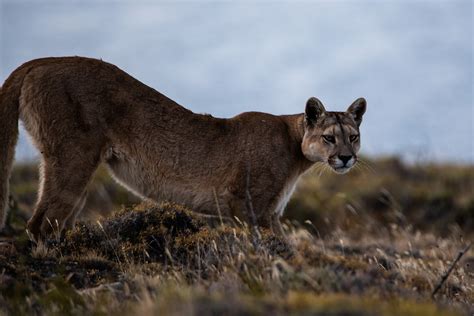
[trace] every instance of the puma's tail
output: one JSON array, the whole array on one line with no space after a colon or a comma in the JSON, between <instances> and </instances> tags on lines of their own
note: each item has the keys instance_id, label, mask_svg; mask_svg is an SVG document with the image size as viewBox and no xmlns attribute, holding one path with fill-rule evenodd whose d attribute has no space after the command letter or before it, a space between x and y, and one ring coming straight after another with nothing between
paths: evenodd
<instances>
[{"instance_id":1,"label":"puma's tail","mask_svg":"<svg viewBox=\"0 0 474 316\"><path fill-rule=\"evenodd\" d=\"M4 228L7 214L7 209L9 202L9 180L13 163L15 151L15 148L18 136L19 104L21 81L11 75L0 89L0 231Z\"/></svg>"}]
</instances>

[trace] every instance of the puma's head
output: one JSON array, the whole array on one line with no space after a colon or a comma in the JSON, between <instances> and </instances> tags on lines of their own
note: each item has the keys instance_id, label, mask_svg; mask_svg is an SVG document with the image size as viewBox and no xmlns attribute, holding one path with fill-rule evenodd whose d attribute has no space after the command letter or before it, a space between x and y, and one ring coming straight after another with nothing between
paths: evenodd
<instances>
[{"instance_id":1,"label":"puma's head","mask_svg":"<svg viewBox=\"0 0 474 316\"><path fill-rule=\"evenodd\" d=\"M357 154L360 148L360 140L359 127L362 121L362 117L366 110L366 100L363 98L359 98L350 105L346 112L327 112L321 102L316 98L312 97L307 101L304 119L304 135L301 147L303 153L308 160L315 162L324 162L331 166L334 171L341 174L348 172L357 161Z\"/></svg>"}]
</instances>

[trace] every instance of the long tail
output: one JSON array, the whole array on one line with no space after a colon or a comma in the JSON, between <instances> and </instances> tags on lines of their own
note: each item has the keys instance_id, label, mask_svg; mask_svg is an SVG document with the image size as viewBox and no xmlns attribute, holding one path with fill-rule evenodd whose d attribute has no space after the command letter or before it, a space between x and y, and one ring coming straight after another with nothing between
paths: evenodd
<instances>
[{"instance_id":1,"label":"long tail","mask_svg":"<svg viewBox=\"0 0 474 316\"><path fill-rule=\"evenodd\" d=\"M11 76L0 89L0 231L4 228L6 220L7 210L9 199L9 181L13 163L16 145L18 137L19 103L19 100L21 88L21 80L17 77Z\"/></svg>"}]
</instances>

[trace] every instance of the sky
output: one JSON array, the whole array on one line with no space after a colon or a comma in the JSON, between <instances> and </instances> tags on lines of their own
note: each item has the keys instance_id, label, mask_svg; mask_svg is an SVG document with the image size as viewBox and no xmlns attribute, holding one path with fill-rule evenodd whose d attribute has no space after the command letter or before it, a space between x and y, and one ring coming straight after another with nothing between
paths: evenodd
<instances>
[{"instance_id":1,"label":"sky","mask_svg":"<svg viewBox=\"0 0 474 316\"><path fill-rule=\"evenodd\" d=\"M47 56L66 56L75 55L101 58L116 65L136 78L197 113L209 113L218 117L231 117L244 111L259 111L277 114L301 113L309 96L317 96L325 105L327 110L344 111L357 97L366 97L368 108L361 127L362 153L374 156L396 155L415 162L432 161L474 163L473 54L473 1L438 0L398 1L271 1L168 1L46 1L0 0L0 84L18 66L31 59ZM38 155L22 130L16 157L20 160L38 159Z\"/></svg>"}]
</instances>

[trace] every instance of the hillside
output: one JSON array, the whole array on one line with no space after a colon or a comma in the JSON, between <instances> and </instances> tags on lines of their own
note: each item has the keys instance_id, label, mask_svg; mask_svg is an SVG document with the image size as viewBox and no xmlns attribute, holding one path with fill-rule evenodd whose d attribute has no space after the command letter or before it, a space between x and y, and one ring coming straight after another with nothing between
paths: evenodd
<instances>
[{"instance_id":1,"label":"hillside","mask_svg":"<svg viewBox=\"0 0 474 316\"><path fill-rule=\"evenodd\" d=\"M269 231L252 232L245 225L225 226L210 228L182 206L166 203L158 205L144 204L132 206L136 200L118 187L100 170L91 188L93 192L84 221L62 239L53 238L45 243L37 244L31 241L23 230L25 220L34 201L37 177L34 166L22 165L16 167L12 180L14 209L9 218L9 233L0 245L0 313L11 314L191 314L202 315L223 314L408 315L471 315L474 311L474 249L467 252L457 264L433 299L431 294L461 249L474 239L474 167L446 165L408 166L394 158L366 161L359 169L345 176L338 176L317 167L303 178L286 212L285 227L288 236L286 240L277 238Z\"/></svg>"}]
</instances>

